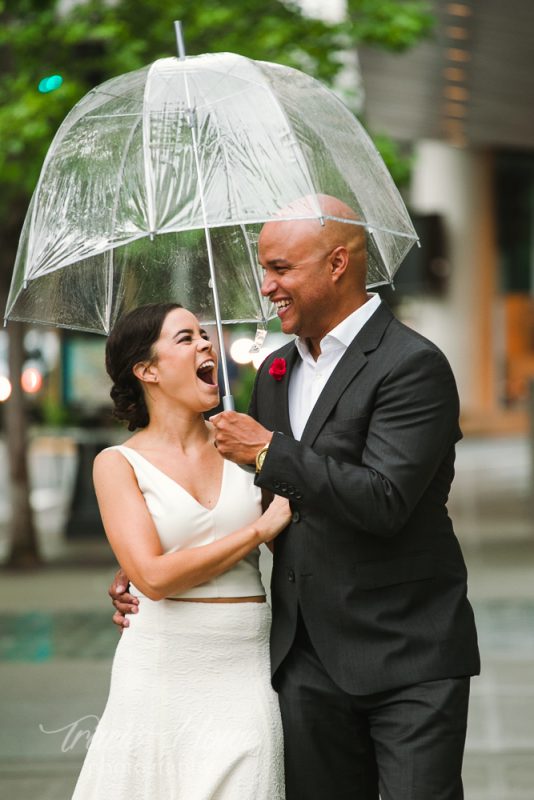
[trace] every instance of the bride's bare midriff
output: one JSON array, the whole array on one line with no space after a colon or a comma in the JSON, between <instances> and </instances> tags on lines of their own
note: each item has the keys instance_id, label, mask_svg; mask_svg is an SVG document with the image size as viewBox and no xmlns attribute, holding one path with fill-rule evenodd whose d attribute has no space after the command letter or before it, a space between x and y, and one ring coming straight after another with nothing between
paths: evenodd
<instances>
[{"instance_id":1,"label":"bride's bare midriff","mask_svg":"<svg viewBox=\"0 0 534 800\"><path fill-rule=\"evenodd\" d=\"M185 598L169 597L164 599L183 602L215 603L234 603L255 602L260 603L266 601L266 597L263 594L262 596L242 597L207 598Z\"/></svg>"}]
</instances>

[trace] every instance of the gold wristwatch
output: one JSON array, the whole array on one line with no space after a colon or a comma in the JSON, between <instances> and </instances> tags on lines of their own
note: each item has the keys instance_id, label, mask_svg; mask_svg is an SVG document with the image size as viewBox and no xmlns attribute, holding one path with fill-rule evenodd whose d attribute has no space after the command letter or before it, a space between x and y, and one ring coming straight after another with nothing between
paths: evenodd
<instances>
[{"instance_id":1,"label":"gold wristwatch","mask_svg":"<svg viewBox=\"0 0 534 800\"><path fill-rule=\"evenodd\" d=\"M269 446L269 442L265 446L260 449L256 456L255 464L256 466L256 473L260 472L263 466Z\"/></svg>"}]
</instances>

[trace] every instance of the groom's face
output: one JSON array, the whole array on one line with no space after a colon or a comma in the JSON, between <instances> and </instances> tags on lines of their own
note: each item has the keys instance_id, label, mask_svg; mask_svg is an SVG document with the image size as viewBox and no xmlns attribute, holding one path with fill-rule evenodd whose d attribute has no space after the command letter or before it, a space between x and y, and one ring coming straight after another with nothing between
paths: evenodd
<instances>
[{"instance_id":1,"label":"groom's face","mask_svg":"<svg viewBox=\"0 0 534 800\"><path fill-rule=\"evenodd\" d=\"M321 236L320 222L313 220L269 222L263 227L258 244L259 259L264 271L262 294L270 299L276 306L283 332L311 338L322 335L325 321L329 316L335 299L331 278L330 258L331 250L329 241Z\"/></svg>"}]
</instances>

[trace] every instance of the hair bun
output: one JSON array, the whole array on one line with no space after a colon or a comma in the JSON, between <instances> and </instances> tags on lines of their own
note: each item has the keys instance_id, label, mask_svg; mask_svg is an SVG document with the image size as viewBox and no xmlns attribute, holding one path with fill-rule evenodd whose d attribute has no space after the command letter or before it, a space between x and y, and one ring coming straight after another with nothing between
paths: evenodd
<instances>
[{"instance_id":1,"label":"hair bun","mask_svg":"<svg viewBox=\"0 0 534 800\"><path fill-rule=\"evenodd\" d=\"M113 414L117 419L128 422L128 430L133 431L147 426L149 421L149 417L144 398L143 393L139 385L133 385L129 382L127 383L115 383L110 390L110 395L114 405Z\"/></svg>"}]
</instances>

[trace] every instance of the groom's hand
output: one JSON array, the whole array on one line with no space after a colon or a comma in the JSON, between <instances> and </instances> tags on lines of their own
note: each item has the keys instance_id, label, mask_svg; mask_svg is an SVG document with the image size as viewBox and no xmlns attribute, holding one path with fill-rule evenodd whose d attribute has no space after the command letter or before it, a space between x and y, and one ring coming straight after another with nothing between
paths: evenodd
<instances>
[{"instance_id":1,"label":"groom's hand","mask_svg":"<svg viewBox=\"0 0 534 800\"><path fill-rule=\"evenodd\" d=\"M116 611L112 618L113 622L120 627L121 631L130 625L126 614L137 613L138 609L139 599L127 592L129 582L129 578L123 570L119 569L116 573L112 583L108 590L108 592L116 609Z\"/></svg>"},{"instance_id":2,"label":"groom's hand","mask_svg":"<svg viewBox=\"0 0 534 800\"><path fill-rule=\"evenodd\" d=\"M222 456L239 464L254 464L258 452L271 441L273 434L248 415L231 411L225 411L209 418L215 429L215 444Z\"/></svg>"}]
</instances>

